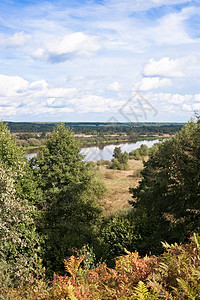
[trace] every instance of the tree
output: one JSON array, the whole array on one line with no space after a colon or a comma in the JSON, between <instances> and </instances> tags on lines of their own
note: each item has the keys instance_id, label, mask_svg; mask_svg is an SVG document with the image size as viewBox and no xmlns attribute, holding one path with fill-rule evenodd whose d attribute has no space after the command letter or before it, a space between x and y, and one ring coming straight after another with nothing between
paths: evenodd
<instances>
[{"instance_id":1,"label":"tree","mask_svg":"<svg viewBox=\"0 0 200 300\"><path fill-rule=\"evenodd\" d=\"M136 211L142 208L147 214L150 233L145 237L147 248L150 247L154 248L155 242L161 240L166 240L171 243L177 241L181 241L190 236L192 232L200 230L200 170L200 123L191 121L178 133L171 139L160 144L158 150L154 152L150 158L145 164L142 174L143 178L138 187L130 190L133 195L132 205Z\"/></svg>"},{"instance_id":2,"label":"tree","mask_svg":"<svg viewBox=\"0 0 200 300\"><path fill-rule=\"evenodd\" d=\"M46 252L44 257L47 267L54 271L60 271L63 259L70 254L73 247L80 248L85 244L91 244L95 236L98 226L97 226L100 214L100 210L96 201L103 192L103 187L94 175L89 165L83 161L83 157L80 153L80 147L71 130L67 129L62 123L54 129L53 133L48 136L46 140L45 145L39 152L33 163L35 177L43 194L43 201L40 206L43 212L43 221L41 227L41 231L46 235Z\"/></svg>"},{"instance_id":3,"label":"tree","mask_svg":"<svg viewBox=\"0 0 200 300\"><path fill-rule=\"evenodd\" d=\"M7 127L7 125L0 121L0 161L1 165L5 170L8 169L15 173L14 182L14 187L16 191L16 196L24 199L28 200L30 204L35 204L41 201L40 195L41 196L37 188L37 185L33 178L33 173L25 156L22 147L17 146L16 141L16 136L11 134Z\"/></svg>"},{"instance_id":4,"label":"tree","mask_svg":"<svg viewBox=\"0 0 200 300\"><path fill-rule=\"evenodd\" d=\"M100 254L107 263L112 264L112 261L116 256L123 255L125 251L125 249L129 251L140 251L142 254L143 247L142 243L144 242L142 237L146 223L146 215L142 211L136 215L131 212L125 213L118 213L111 217L102 224L101 231L99 236L101 244L100 250L104 253Z\"/></svg>"},{"instance_id":5,"label":"tree","mask_svg":"<svg viewBox=\"0 0 200 300\"><path fill-rule=\"evenodd\" d=\"M1 268L4 264L9 271L12 279L16 281L20 280L30 272L32 272L32 268L35 262L35 254L40 243L40 239L36 231L36 224L35 219L37 212L32 204L38 199L37 187L33 180L32 171L29 167L28 163L21 148L16 146L16 138L11 134L6 125L1 122L0 125L0 242L0 254Z\"/></svg>"},{"instance_id":6,"label":"tree","mask_svg":"<svg viewBox=\"0 0 200 300\"><path fill-rule=\"evenodd\" d=\"M113 153L113 157L117 159L119 159L121 154L122 154L121 149L120 147L115 147Z\"/></svg>"},{"instance_id":7,"label":"tree","mask_svg":"<svg viewBox=\"0 0 200 300\"><path fill-rule=\"evenodd\" d=\"M113 154L113 156L111 168L119 170L126 170L128 166L128 164L127 166L129 156L127 152L122 153L120 147L115 147Z\"/></svg>"}]
</instances>

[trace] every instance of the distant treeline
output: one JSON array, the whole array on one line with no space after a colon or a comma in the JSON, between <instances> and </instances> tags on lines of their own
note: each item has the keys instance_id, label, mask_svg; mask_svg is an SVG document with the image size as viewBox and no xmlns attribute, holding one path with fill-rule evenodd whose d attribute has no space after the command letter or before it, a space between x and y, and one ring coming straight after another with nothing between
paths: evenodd
<instances>
[{"instance_id":1,"label":"distant treeline","mask_svg":"<svg viewBox=\"0 0 200 300\"><path fill-rule=\"evenodd\" d=\"M160 123L154 122L138 123L140 122L134 123L121 123L91 122L65 122L64 124L68 127L72 129L75 133L94 134L112 134L121 133L132 134L136 132L140 135L145 134L173 134L180 130L185 123ZM7 125L10 131L14 133L31 132L37 133L38 132L52 132L55 127L59 123L53 122L55 123L41 122L43 123L19 122L4 122L8 124Z\"/></svg>"}]
</instances>

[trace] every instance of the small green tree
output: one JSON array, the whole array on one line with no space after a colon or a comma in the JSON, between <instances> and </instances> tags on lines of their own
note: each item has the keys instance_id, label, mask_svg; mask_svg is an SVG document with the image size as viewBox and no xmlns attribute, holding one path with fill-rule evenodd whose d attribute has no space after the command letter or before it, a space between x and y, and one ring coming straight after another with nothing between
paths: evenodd
<instances>
[{"instance_id":1,"label":"small green tree","mask_svg":"<svg viewBox=\"0 0 200 300\"><path fill-rule=\"evenodd\" d=\"M119 160L121 153L122 155L121 148L119 147L115 147L113 152L113 156L114 158Z\"/></svg>"},{"instance_id":2,"label":"small green tree","mask_svg":"<svg viewBox=\"0 0 200 300\"><path fill-rule=\"evenodd\" d=\"M129 156L127 152L122 153L120 147L115 147L113 154L113 156L111 168L113 169L122 170L126 170L128 167L128 160Z\"/></svg>"},{"instance_id":3,"label":"small green tree","mask_svg":"<svg viewBox=\"0 0 200 300\"><path fill-rule=\"evenodd\" d=\"M43 202L40 204L43 211L43 221L41 225L41 231L46 237L46 251L44 259L49 270L60 271L62 262L64 257L70 255L72 247L80 248L85 244L90 244L93 242L95 235L98 230L98 224L101 212L97 204L97 200L101 195L103 191L103 186L96 178L89 165L83 161L83 157L80 153L80 147L71 130L67 129L62 123L47 137L44 148L40 149L36 158L33 164L35 177L43 194Z\"/></svg>"}]
</instances>

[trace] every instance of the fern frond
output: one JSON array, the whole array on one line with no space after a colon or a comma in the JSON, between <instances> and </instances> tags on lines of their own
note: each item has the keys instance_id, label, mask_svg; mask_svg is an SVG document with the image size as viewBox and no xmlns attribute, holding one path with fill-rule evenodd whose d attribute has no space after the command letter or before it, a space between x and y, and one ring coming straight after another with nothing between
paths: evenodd
<instances>
[{"instance_id":1,"label":"fern frond","mask_svg":"<svg viewBox=\"0 0 200 300\"><path fill-rule=\"evenodd\" d=\"M161 240L161 243L163 247L163 248L168 249L171 247L170 244L166 243L168 242L162 242Z\"/></svg>"},{"instance_id":2,"label":"fern frond","mask_svg":"<svg viewBox=\"0 0 200 300\"><path fill-rule=\"evenodd\" d=\"M69 299L72 300L78 300L76 297L74 293L74 289L73 285L69 282L68 283L67 290Z\"/></svg>"},{"instance_id":3,"label":"fern frond","mask_svg":"<svg viewBox=\"0 0 200 300\"><path fill-rule=\"evenodd\" d=\"M151 298L150 297L150 291L149 293L148 289L145 284L141 281L139 281L137 285L134 289L134 291L133 295L135 298L136 299L144 300L149 299L153 299Z\"/></svg>"},{"instance_id":4,"label":"fern frond","mask_svg":"<svg viewBox=\"0 0 200 300\"><path fill-rule=\"evenodd\" d=\"M188 299L194 300L198 298L196 298L197 294L195 290L196 289L191 288L189 284L187 283L189 282L187 282L181 278L177 278L178 285L181 290L182 290L184 295L188 297Z\"/></svg>"},{"instance_id":5,"label":"fern frond","mask_svg":"<svg viewBox=\"0 0 200 300\"><path fill-rule=\"evenodd\" d=\"M200 236L198 234L194 233L193 237L194 235L194 240L196 245L199 250L200 250Z\"/></svg>"}]
</instances>

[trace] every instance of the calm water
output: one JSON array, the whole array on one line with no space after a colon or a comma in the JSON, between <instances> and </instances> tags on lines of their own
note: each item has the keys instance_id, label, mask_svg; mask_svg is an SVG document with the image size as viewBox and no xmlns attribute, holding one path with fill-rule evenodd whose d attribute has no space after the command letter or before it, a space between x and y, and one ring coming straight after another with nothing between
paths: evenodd
<instances>
[{"instance_id":1,"label":"calm water","mask_svg":"<svg viewBox=\"0 0 200 300\"><path fill-rule=\"evenodd\" d=\"M147 145L147 147L150 147L155 143L159 142L158 138L157 140L147 141L146 140L142 141L138 141L134 143L125 143L119 144L107 145L102 148L97 147L92 147L82 148L81 150L81 154L85 156L84 160L87 161L95 161L102 159L111 161L113 153L115 147L121 147L122 152L128 152L128 153L138 148L143 144ZM37 155L37 152L31 152L33 153L26 154L27 158L27 159L31 159L33 157Z\"/></svg>"}]
</instances>

